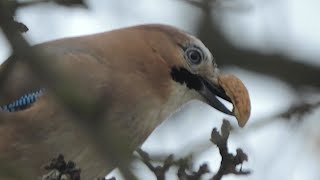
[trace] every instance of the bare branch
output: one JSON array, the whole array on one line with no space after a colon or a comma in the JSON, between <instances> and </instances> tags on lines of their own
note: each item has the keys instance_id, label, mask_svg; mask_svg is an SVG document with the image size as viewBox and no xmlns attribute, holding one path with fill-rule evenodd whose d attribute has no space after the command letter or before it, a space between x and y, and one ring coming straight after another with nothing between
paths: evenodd
<instances>
[{"instance_id":1,"label":"bare branch","mask_svg":"<svg viewBox=\"0 0 320 180\"><path fill-rule=\"evenodd\" d=\"M294 61L287 57L279 55L266 55L258 52L246 50L242 50L235 47L227 40L215 23L217 21L211 16L214 9L211 5L212 0L198 0L197 6L201 6L204 15L200 18L197 33L198 36L206 45L212 51L220 66L236 66L251 71L268 75L272 77L275 77L287 83L295 88L299 88L307 86L311 86L320 89L320 82L318 79L320 67L303 63L303 61ZM199 5L199 2L203 3Z\"/></svg>"},{"instance_id":2,"label":"bare branch","mask_svg":"<svg viewBox=\"0 0 320 180\"><path fill-rule=\"evenodd\" d=\"M300 120L301 120L303 116L313 113L311 112L313 111L319 107L320 107L320 101L317 102L313 103L306 103L306 102L298 104L298 105L293 106L290 108L285 112L279 115L279 117L286 118L286 119L290 119L294 116L297 116L297 119Z\"/></svg>"},{"instance_id":3,"label":"bare branch","mask_svg":"<svg viewBox=\"0 0 320 180\"><path fill-rule=\"evenodd\" d=\"M81 169L76 167L76 164L72 161L70 161L66 162L63 155L61 154L57 157L52 159L44 168L48 171L50 171L48 173L40 177L39 180L80 180Z\"/></svg>"},{"instance_id":4,"label":"bare branch","mask_svg":"<svg viewBox=\"0 0 320 180\"><path fill-rule=\"evenodd\" d=\"M156 167L152 165L151 160L148 154L149 153L144 152L141 148L137 150L137 151L145 165L153 172L157 179L158 180L165 180L165 174L174 163L173 159L173 155L168 156L165 161L163 165L164 166L156 166Z\"/></svg>"},{"instance_id":5,"label":"bare branch","mask_svg":"<svg viewBox=\"0 0 320 180\"><path fill-rule=\"evenodd\" d=\"M220 180L224 175L231 174L242 175L246 175L250 174L250 171L242 171L242 169L238 170L236 168L237 165L241 164L245 161L248 161L248 158L246 154L239 148L236 155L232 155L232 154L228 152L227 141L230 133L231 127L231 126L229 122L230 121L224 120L221 129L221 136L215 127L213 130L211 136L211 141L218 146L220 153L220 154L222 158L220 167L218 171L212 178L212 180Z\"/></svg>"},{"instance_id":6,"label":"bare branch","mask_svg":"<svg viewBox=\"0 0 320 180\"><path fill-rule=\"evenodd\" d=\"M219 180L225 175L229 174L242 175L246 175L250 174L250 171L243 171L241 167L240 170L237 170L237 166L242 164L244 161L248 161L248 157L241 149L237 149L236 156L228 152L227 142L230 134L231 128L230 122L224 119L221 129L221 135L215 127L212 131L211 138L211 142L217 145L219 149L222 158L220 167L218 171L211 179L214 180ZM145 165L154 173L158 180L164 180L165 174L170 167L174 165L179 167L178 170L177 175L180 180L200 180L203 175L210 172L207 164L202 164L197 171L191 171L189 164L190 159L181 159L177 161L173 161L173 157L171 154L165 161L163 166L158 166L156 167L151 164L151 159L147 153L139 149L137 151L142 159Z\"/></svg>"},{"instance_id":7,"label":"bare branch","mask_svg":"<svg viewBox=\"0 0 320 180\"><path fill-rule=\"evenodd\" d=\"M31 6L44 3L51 3L49 2L55 3L59 5L70 7L71 6L80 6L86 8L88 8L87 4L82 0L34 0L30 1L16 2L15 6L18 8L24 7Z\"/></svg>"},{"instance_id":8,"label":"bare branch","mask_svg":"<svg viewBox=\"0 0 320 180\"><path fill-rule=\"evenodd\" d=\"M190 173L187 173L188 169L188 166L184 164L187 164L185 163L180 163L180 168L179 166L178 172L177 174L180 180L200 180L203 175L210 172L207 164L203 164L199 167L198 171Z\"/></svg>"}]
</instances>

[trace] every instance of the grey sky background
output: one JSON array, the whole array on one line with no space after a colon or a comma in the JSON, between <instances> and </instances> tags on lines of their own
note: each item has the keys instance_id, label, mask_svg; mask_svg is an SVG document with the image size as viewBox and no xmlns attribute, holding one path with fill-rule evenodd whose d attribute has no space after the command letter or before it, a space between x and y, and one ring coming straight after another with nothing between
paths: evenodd
<instances>
[{"instance_id":1,"label":"grey sky background","mask_svg":"<svg viewBox=\"0 0 320 180\"><path fill-rule=\"evenodd\" d=\"M246 128L236 130L231 136L229 143L230 148L234 153L236 148L240 147L249 155L249 162L244 164L243 168L250 168L253 172L250 176L241 177L231 175L225 177L224 180L245 179L275 179L305 180L320 179L320 134L317 127L320 127L320 111L318 110L305 117L302 123L297 124L285 122L272 116L283 111L292 105L302 100L313 101L320 99L320 93L309 89L306 95L297 94L296 91L280 80L260 74L253 73L234 67L228 67L225 71L237 75L247 85L252 101L252 116ZM320 16L320 0L271 0L267 1L259 0L228 0L218 2L212 15L219 23L219 27L233 45L241 49L249 49L268 54L281 54L289 57L293 60L320 66L320 25L318 17ZM77 8L66 8L53 5L40 5L19 10L17 19L26 24L30 30L25 35L29 42L33 44L64 37L75 36L105 31L122 27L146 23L162 23L174 25L193 34L202 13L200 9L187 4L180 0L88 0L89 11ZM237 125L235 119L225 115L199 102L190 102L157 129L142 147L151 154L168 154L175 153L179 158L196 151L194 169L205 162L209 162L211 170L216 171L220 163L220 156L217 148L209 142L212 127L220 127L223 118L230 119L233 125ZM140 163L134 163L133 166L139 176L143 179L151 179L155 177ZM6 59L11 53L3 36L0 36L0 62ZM266 125L258 127L252 125L260 121L268 121ZM167 179L176 179L170 172Z\"/></svg>"}]
</instances>

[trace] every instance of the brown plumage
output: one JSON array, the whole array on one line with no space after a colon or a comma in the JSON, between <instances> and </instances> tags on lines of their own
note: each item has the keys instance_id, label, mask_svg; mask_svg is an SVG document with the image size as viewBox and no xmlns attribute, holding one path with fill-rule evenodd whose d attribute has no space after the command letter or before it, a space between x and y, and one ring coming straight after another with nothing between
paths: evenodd
<instances>
[{"instance_id":1,"label":"brown plumage","mask_svg":"<svg viewBox=\"0 0 320 180\"><path fill-rule=\"evenodd\" d=\"M102 132L111 127L122 131L130 142L130 150L137 148L160 123L166 119L181 106L192 99L197 99L205 102L224 112L232 114L214 99L214 94L230 101L216 82L219 73L214 60L208 49L196 38L171 26L159 25L141 25L88 36L61 39L35 46L41 48L55 59L53 63L61 72L69 74L73 82L81 87L80 92L87 96L105 101L103 109L104 117L97 130ZM28 108L14 112L0 112L1 117L5 120L0 123L0 163L5 162L22 170L32 177L38 176L44 163L59 153L63 153L67 159L73 159L82 169L82 179L92 179L98 176L104 176L113 168L103 161L101 155L88 137L87 132L72 120L72 116L57 102L48 89L45 94ZM18 61L5 82L2 97L0 104L5 104L35 89L47 86L37 79L22 61Z\"/></svg>"}]
</instances>

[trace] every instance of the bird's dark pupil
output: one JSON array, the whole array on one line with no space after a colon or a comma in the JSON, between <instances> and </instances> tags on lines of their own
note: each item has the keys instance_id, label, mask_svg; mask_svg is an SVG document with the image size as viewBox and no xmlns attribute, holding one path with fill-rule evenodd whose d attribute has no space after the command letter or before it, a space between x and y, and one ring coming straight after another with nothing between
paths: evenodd
<instances>
[{"instance_id":1,"label":"bird's dark pupil","mask_svg":"<svg viewBox=\"0 0 320 180\"><path fill-rule=\"evenodd\" d=\"M190 54L190 59L195 63L199 63L200 59L200 55L199 52L195 51L192 51Z\"/></svg>"}]
</instances>

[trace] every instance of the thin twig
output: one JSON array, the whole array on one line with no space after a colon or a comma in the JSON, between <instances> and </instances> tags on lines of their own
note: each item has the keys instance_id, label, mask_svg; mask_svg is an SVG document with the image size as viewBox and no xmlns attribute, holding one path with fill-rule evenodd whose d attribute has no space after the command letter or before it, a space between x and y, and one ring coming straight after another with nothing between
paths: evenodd
<instances>
[{"instance_id":1,"label":"thin twig","mask_svg":"<svg viewBox=\"0 0 320 180\"><path fill-rule=\"evenodd\" d=\"M169 155L164 162L163 166L156 166L152 165L151 160L148 154L149 153L144 152L141 148L137 150L137 152L140 156L145 165L149 168L149 170L153 172L157 179L158 180L165 180L165 175L166 173L169 169L174 163L173 159L173 155Z\"/></svg>"},{"instance_id":2,"label":"thin twig","mask_svg":"<svg viewBox=\"0 0 320 180\"><path fill-rule=\"evenodd\" d=\"M314 110L320 107L320 101L317 102L313 103L311 103L303 102L297 105L293 106L290 108L285 112L280 114L279 117L285 118L286 119L290 119L295 116L296 116L298 120L301 120L303 116L308 115L306 114L311 114Z\"/></svg>"},{"instance_id":3,"label":"thin twig","mask_svg":"<svg viewBox=\"0 0 320 180\"><path fill-rule=\"evenodd\" d=\"M88 8L87 4L82 0L34 0L30 1L26 1L18 2L15 4L16 8L19 8L32 6L45 3L51 3L49 2L55 3L59 5L66 6L81 6L85 8Z\"/></svg>"},{"instance_id":4,"label":"thin twig","mask_svg":"<svg viewBox=\"0 0 320 180\"><path fill-rule=\"evenodd\" d=\"M243 171L242 168L239 170L236 169L236 166L243 163L244 161L248 161L248 157L247 156L243 151L243 150L239 148L237 149L237 153L238 154L234 155L228 152L227 141L229 137L231 128L230 122L226 120L224 120L222 125L221 128L221 133L220 135L216 128L213 129L211 136L211 141L218 146L220 154L222 158L219 170L218 171L212 178L212 180L220 180L224 175L231 174L242 175L246 175L250 174L250 171Z\"/></svg>"}]
</instances>

